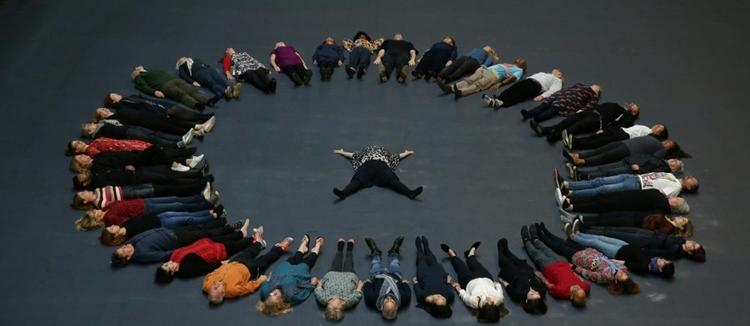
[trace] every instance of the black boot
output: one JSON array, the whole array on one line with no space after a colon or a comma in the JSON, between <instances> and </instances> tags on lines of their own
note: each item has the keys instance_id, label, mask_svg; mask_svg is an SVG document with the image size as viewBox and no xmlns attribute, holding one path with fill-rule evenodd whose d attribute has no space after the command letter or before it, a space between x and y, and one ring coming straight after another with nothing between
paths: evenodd
<instances>
[{"instance_id":1,"label":"black boot","mask_svg":"<svg viewBox=\"0 0 750 326\"><path fill-rule=\"evenodd\" d=\"M413 200L414 199L423 192L423 188L424 187L420 186L412 190L412 194L408 197Z\"/></svg>"},{"instance_id":2,"label":"black boot","mask_svg":"<svg viewBox=\"0 0 750 326\"><path fill-rule=\"evenodd\" d=\"M521 229L521 236L522 240L524 243L528 241L530 241L530 235L528 229L528 228L525 224Z\"/></svg>"},{"instance_id":3,"label":"black boot","mask_svg":"<svg viewBox=\"0 0 750 326\"><path fill-rule=\"evenodd\" d=\"M538 239L539 237L538 231L536 225L537 224L531 224L529 227L529 235L532 240L534 239Z\"/></svg>"},{"instance_id":4,"label":"black boot","mask_svg":"<svg viewBox=\"0 0 750 326\"><path fill-rule=\"evenodd\" d=\"M507 253L508 251L508 241L506 238L502 238L498 240L497 244L498 252L502 252Z\"/></svg>"},{"instance_id":5,"label":"black boot","mask_svg":"<svg viewBox=\"0 0 750 326\"><path fill-rule=\"evenodd\" d=\"M311 70L306 70L303 77L303 84L306 86L310 86L310 83L312 76L313 75Z\"/></svg>"},{"instance_id":6,"label":"black boot","mask_svg":"<svg viewBox=\"0 0 750 326\"><path fill-rule=\"evenodd\" d=\"M357 71L353 68L355 67L349 66L347 64L346 68L346 72L348 77L348 79L352 79L355 74Z\"/></svg>"},{"instance_id":7,"label":"black boot","mask_svg":"<svg viewBox=\"0 0 750 326\"><path fill-rule=\"evenodd\" d=\"M395 253L398 254L396 255L400 254L400 248L403 242L404 238L403 236L398 236L394 241L392 246L389 250L388 253L389 255Z\"/></svg>"},{"instance_id":8,"label":"black boot","mask_svg":"<svg viewBox=\"0 0 750 326\"><path fill-rule=\"evenodd\" d=\"M289 75L292 81L294 82L295 86L300 86L304 84L304 80L303 80L302 76L301 76L295 72L290 72Z\"/></svg>"},{"instance_id":9,"label":"black boot","mask_svg":"<svg viewBox=\"0 0 750 326\"><path fill-rule=\"evenodd\" d=\"M364 239L366 244L370 250L371 251L371 255L379 255L382 253L380 249L378 248L376 243L375 243L374 239L368 237Z\"/></svg>"},{"instance_id":10,"label":"black boot","mask_svg":"<svg viewBox=\"0 0 750 326\"><path fill-rule=\"evenodd\" d=\"M364 75L366 71L364 68L365 67L361 67L357 69L357 79L361 79Z\"/></svg>"},{"instance_id":11,"label":"black boot","mask_svg":"<svg viewBox=\"0 0 750 326\"><path fill-rule=\"evenodd\" d=\"M466 258L468 258L470 253L471 249L474 249L476 255L476 251L482 242L478 241L471 245L470 249L464 252L465 259Z\"/></svg>"},{"instance_id":12,"label":"black boot","mask_svg":"<svg viewBox=\"0 0 750 326\"><path fill-rule=\"evenodd\" d=\"M270 82L270 84L268 88L268 92L272 94L276 94L277 82L275 78L272 78Z\"/></svg>"}]
</instances>

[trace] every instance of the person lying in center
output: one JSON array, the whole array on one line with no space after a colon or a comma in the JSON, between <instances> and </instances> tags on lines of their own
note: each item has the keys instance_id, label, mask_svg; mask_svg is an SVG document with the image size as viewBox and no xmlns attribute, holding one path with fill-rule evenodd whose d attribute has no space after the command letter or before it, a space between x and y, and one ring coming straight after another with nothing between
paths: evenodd
<instances>
[{"instance_id":1,"label":"person lying in center","mask_svg":"<svg viewBox=\"0 0 750 326\"><path fill-rule=\"evenodd\" d=\"M191 121L197 123L203 123L215 115L211 113L204 114L167 101L151 99L139 94L134 95L124 96L115 92L109 92L105 97L103 103L103 107L118 110L127 108L155 113L166 118L177 119L185 121Z\"/></svg>"},{"instance_id":2,"label":"person lying in center","mask_svg":"<svg viewBox=\"0 0 750 326\"><path fill-rule=\"evenodd\" d=\"M423 191L423 187L420 186L412 190L402 183L394 171L400 162L402 160L414 154L414 151L406 150L399 154L392 154L382 147L372 145L364 148L360 151L354 153L348 152L343 149L334 150L333 152L346 158L350 161L355 172L348 185L342 190L334 188L332 192L342 200L361 189L376 186L389 188L411 199L415 199Z\"/></svg>"},{"instance_id":3,"label":"person lying in center","mask_svg":"<svg viewBox=\"0 0 750 326\"><path fill-rule=\"evenodd\" d=\"M383 319L388 320L396 320L398 311L409 306L411 299L411 290L408 284L408 280L404 279L401 272L399 256L400 256L400 247L404 238L400 236L394 240L392 247L387 252L388 264L384 265L382 261L382 252L372 238L365 238L365 241L370 250L370 255L371 261L369 275L369 279L364 282L363 291L363 295L367 306L380 312Z\"/></svg>"},{"instance_id":4,"label":"person lying in center","mask_svg":"<svg viewBox=\"0 0 750 326\"><path fill-rule=\"evenodd\" d=\"M354 261L353 250L355 242L354 239L345 240L341 237L337 242L337 251L331 266L329 270L318 283L314 292L315 298L320 305L325 307L324 319L331 321L341 321L344 317L344 311L354 307L361 299L363 294L362 290L364 283L360 281L354 269ZM345 245L347 253L344 257L344 250Z\"/></svg>"},{"instance_id":5,"label":"person lying in center","mask_svg":"<svg viewBox=\"0 0 750 326\"><path fill-rule=\"evenodd\" d=\"M579 198L569 198L564 196L556 197L556 199L561 208L568 212L597 213L627 210L649 212L659 212L667 214L688 214L691 208L683 197L667 197L660 191L656 189L649 189L647 190L631 190L604 194L591 197Z\"/></svg>"},{"instance_id":6,"label":"person lying in center","mask_svg":"<svg viewBox=\"0 0 750 326\"><path fill-rule=\"evenodd\" d=\"M428 241L424 235L416 238L415 242L417 250L417 275L413 280L413 288L419 307L425 310L432 316L436 318L448 318L453 314L450 306L454 300L454 292L452 288L452 278L445 270L430 249Z\"/></svg>"},{"instance_id":7,"label":"person lying in center","mask_svg":"<svg viewBox=\"0 0 750 326\"><path fill-rule=\"evenodd\" d=\"M237 83L232 85L220 74L212 67L198 59L190 57L180 57L177 61L175 67L180 78L196 87L203 87L209 90L215 97L224 98L228 100L232 98L239 98L241 89L241 84Z\"/></svg>"},{"instance_id":8,"label":"person lying in center","mask_svg":"<svg viewBox=\"0 0 750 326\"><path fill-rule=\"evenodd\" d=\"M395 33L392 39L386 40L380 45L373 63L378 66L379 75L379 79L382 84L389 80L394 69L397 73L397 81L401 84L405 84L409 67L416 65L416 59L417 51L411 42L406 41L401 33Z\"/></svg>"}]
</instances>

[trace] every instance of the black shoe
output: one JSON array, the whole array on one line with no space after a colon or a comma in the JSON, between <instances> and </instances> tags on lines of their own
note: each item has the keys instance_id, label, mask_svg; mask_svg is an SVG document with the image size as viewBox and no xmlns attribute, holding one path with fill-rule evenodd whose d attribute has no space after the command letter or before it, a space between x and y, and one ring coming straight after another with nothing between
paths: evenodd
<instances>
[{"instance_id":1,"label":"black shoe","mask_svg":"<svg viewBox=\"0 0 750 326\"><path fill-rule=\"evenodd\" d=\"M213 212L219 217L217 218L226 218L228 214L224 206L223 205L219 205L213 208Z\"/></svg>"},{"instance_id":2,"label":"black shoe","mask_svg":"<svg viewBox=\"0 0 750 326\"><path fill-rule=\"evenodd\" d=\"M277 83L276 79L274 77L272 80L271 78L271 83L269 89L270 93L274 94L276 93Z\"/></svg>"},{"instance_id":3,"label":"black shoe","mask_svg":"<svg viewBox=\"0 0 750 326\"><path fill-rule=\"evenodd\" d=\"M407 84L406 83L406 76L399 73L397 76L397 82L403 85Z\"/></svg>"},{"instance_id":4,"label":"black shoe","mask_svg":"<svg viewBox=\"0 0 750 326\"><path fill-rule=\"evenodd\" d=\"M446 254L450 254L450 252L451 248L446 244L443 243L441 244L440 245L441 250L445 252Z\"/></svg>"},{"instance_id":5,"label":"black shoe","mask_svg":"<svg viewBox=\"0 0 750 326\"><path fill-rule=\"evenodd\" d=\"M551 143L555 143L556 142L560 139L558 136L556 136L555 132L548 132L546 136L546 138L547 142Z\"/></svg>"},{"instance_id":6,"label":"black shoe","mask_svg":"<svg viewBox=\"0 0 750 326\"><path fill-rule=\"evenodd\" d=\"M530 120L529 124L531 129L536 133L536 135L540 137L544 135L544 131L537 121L535 120Z\"/></svg>"},{"instance_id":7,"label":"black shoe","mask_svg":"<svg viewBox=\"0 0 750 326\"><path fill-rule=\"evenodd\" d=\"M475 250L475 254L476 256L476 251L480 245L481 243L479 240L471 245L469 250L465 251L464 254L465 258L468 258L470 253L471 249L474 249Z\"/></svg>"},{"instance_id":8,"label":"black shoe","mask_svg":"<svg viewBox=\"0 0 750 326\"><path fill-rule=\"evenodd\" d=\"M420 186L412 190L412 194L408 197L413 200L414 199L423 192L423 188L424 187Z\"/></svg>"},{"instance_id":9,"label":"black shoe","mask_svg":"<svg viewBox=\"0 0 750 326\"><path fill-rule=\"evenodd\" d=\"M428 248L429 246L427 238L425 236L421 236L421 241L424 248Z\"/></svg>"},{"instance_id":10,"label":"black shoe","mask_svg":"<svg viewBox=\"0 0 750 326\"><path fill-rule=\"evenodd\" d=\"M400 254L400 248L403 242L404 238L403 236L398 236L394 241L391 248L387 251L389 255L393 253Z\"/></svg>"},{"instance_id":11,"label":"black shoe","mask_svg":"<svg viewBox=\"0 0 750 326\"><path fill-rule=\"evenodd\" d=\"M531 241L530 240L530 236L528 228L525 224L521 229L521 237L523 242Z\"/></svg>"},{"instance_id":12,"label":"black shoe","mask_svg":"<svg viewBox=\"0 0 750 326\"><path fill-rule=\"evenodd\" d=\"M368 237L364 239L366 244L370 250L371 251L371 255L380 255L381 253L381 251L377 246L374 240L374 239Z\"/></svg>"},{"instance_id":13,"label":"black shoe","mask_svg":"<svg viewBox=\"0 0 750 326\"><path fill-rule=\"evenodd\" d=\"M194 105L193 108L201 112L203 112L205 110L205 106L204 104L199 102Z\"/></svg>"},{"instance_id":14,"label":"black shoe","mask_svg":"<svg viewBox=\"0 0 750 326\"><path fill-rule=\"evenodd\" d=\"M523 121L527 121L526 120L531 118L531 117L530 113L526 110L525 109L521 109L520 112L523 117Z\"/></svg>"},{"instance_id":15,"label":"black shoe","mask_svg":"<svg viewBox=\"0 0 750 326\"><path fill-rule=\"evenodd\" d=\"M357 71L357 79L361 79L364 75L366 72L366 70L364 68L360 67Z\"/></svg>"},{"instance_id":16,"label":"black shoe","mask_svg":"<svg viewBox=\"0 0 750 326\"><path fill-rule=\"evenodd\" d=\"M207 105L210 107L214 107L216 104L221 98L221 96L215 96L208 100Z\"/></svg>"},{"instance_id":17,"label":"black shoe","mask_svg":"<svg viewBox=\"0 0 750 326\"><path fill-rule=\"evenodd\" d=\"M304 75L303 78L303 84L306 86L310 86L310 82L313 74L311 70L307 70Z\"/></svg>"},{"instance_id":18,"label":"black shoe","mask_svg":"<svg viewBox=\"0 0 750 326\"><path fill-rule=\"evenodd\" d=\"M352 79L355 74L357 71L353 68L355 67L348 66L346 67L346 71L348 78L348 79Z\"/></svg>"},{"instance_id":19,"label":"black shoe","mask_svg":"<svg viewBox=\"0 0 750 326\"><path fill-rule=\"evenodd\" d=\"M337 197L338 195L339 199L343 200L347 197L346 196L343 192L344 191L337 189L339 188L333 188L333 192Z\"/></svg>"},{"instance_id":20,"label":"black shoe","mask_svg":"<svg viewBox=\"0 0 750 326\"><path fill-rule=\"evenodd\" d=\"M531 224L529 227L529 235L531 239L537 239L539 238L538 231L536 227L536 224Z\"/></svg>"},{"instance_id":21,"label":"black shoe","mask_svg":"<svg viewBox=\"0 0 750 326\"><path fill-rule=\"evenodd\" d=\"M229 226L234 230L240 230L244 224L244 221L238 221L234 223Z\"/></svg>"},{"instance_id":22,"label":"black shoe","mask_svg":"<svg viewBox=\"0 0 750 326\"><path fill-rule=\"evenodd\" d=\"M452 92L454 92L453 91L452 87L446 84L445 81L441 80L438 80L437 83L438 87L443 91L443 94L448 94Z\"/></svg>"},{"instance_id":23,"label":"black shoe","mask_svg":"<svg viewBox=\"0 0 750 326\"><path fill-rule=\"evenodd\" d=\"M462 92L459 90L454 86L453 89L454 96L454 100L458 100L461 96L462 98Z\"/></svg>"},{"instance_id":24,"label":"black shoe","mask_svg":"<svg viewBox=\"0 0 750 326\"><path fill-rule=\"evenodd\" d=\"M508 250L508 241L506 238L502 238L498 240L497 245L498 251L505 252L509 251Z\"/></svg>"},{"instance_id":25,"label":"black shoe","mask_svg":"<svg viewBox=\"0 0 750 326\"><path fill-rule=\"evenodd\" d=\"M563 157L567 159L570 162L574 162L574 159L568 150L564 149L563 148L562 153Z\"/></svg>"}]
</instances>

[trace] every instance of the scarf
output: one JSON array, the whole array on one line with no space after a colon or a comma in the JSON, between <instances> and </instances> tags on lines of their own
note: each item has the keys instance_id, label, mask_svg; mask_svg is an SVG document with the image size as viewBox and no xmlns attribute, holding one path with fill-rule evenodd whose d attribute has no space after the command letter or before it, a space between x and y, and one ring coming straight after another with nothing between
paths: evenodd
<instances>
[{"instance_id":1,"label":"scarf","mask_svg":"<svg viewBox=\"0 0 750 326\"><path fill-rule=\"evenodd\" d=\"M176 69L180 69L178 68L183 64L185 64L189 75L192 76L192 66L194 62L195 61L191 58L188 57L184 59L186 60L178 60L178 61L176 65Z\"/></svg>"},{"instance_id":2,"label":"scarf","mask_svg":"<svg viewBox=\"0 0 750 326\"><path fill-rule=\"evenodd\" d=\"M382 279L383 281L379 292L379 296L376 302L376 306L378 310L382 310L382 306L385 299L391 292L394 299L397 305L400 306L400 293L396 281L390 276L386 274L380 274L373 277L376 279Z\"/></svg>"},{"instance_id":3,"label":"scarf","mask_svg":"<svg viewBox=\"0 0 750 326\"><path fill-rule=\"evenodd\" d=\"M658 261L658 257L653 257L650 259L649 266L649 270L654 273L658 273L659 272Z\"/></svg>"}]
</instances>

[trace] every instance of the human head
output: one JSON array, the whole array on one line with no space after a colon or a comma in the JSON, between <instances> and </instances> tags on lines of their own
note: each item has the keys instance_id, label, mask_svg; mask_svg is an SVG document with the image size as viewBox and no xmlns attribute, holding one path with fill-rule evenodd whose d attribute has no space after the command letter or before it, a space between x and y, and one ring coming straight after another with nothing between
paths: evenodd
<instances>
[{"instance_id":1,"label":"human head","mask_svg":"<svg viewBox=\"0 0 750 326\"><path fill-rule=\"evenodd\" d=\"M481 323L495 323L499 322L501 315L501 310L500 306L496 305L493 303L486 302L485 304L481 305L477 311L477 321Z\"/></svg>"},{"instance_id":2,"label":"human head","mask_svg":"<svg viewBox=\"0 0 750 326\"><path fill-rule=\"evenodd\" d=\"M692 176L686 176L681 179L683 191L691 193L696 193L699 187L699 181L696 177Z\"/></svg>"},{"instance_id":3,"label":"human head","mask_svg":"<svg viewBox=\"0 0 750 326\"><path fill-rule=\"evenodd\" d=\"M92 137L97 128L97 123L93 122L87 122L82 125L82 130L81 132L83 137Z\"/></svg>"},{"instance_id":4,"label":"human head","mask_svg":"<svg viewBox=\"0 0 750 326\"><path fill-rule=\"evenodd\" d=\"M663 140L669 138L669 134L667 129L665 125L660 123L656 123L658 124L654 124L651 128L651 135L655 136L658 139Z\"/></svg>"},{"instance_id":5,"label":"human head","mask_svg":"<svg viewBox=\"0 0 750 326\"><path fill-rule=\"evenodd\" d=\"M363 39L370 41L371 40L370 36L366 33L362 31L360 31L355 34L355 35L352 39L352 40Z\"/></svg>"},{"instance_id":6,"label":"human head","mask_svg":"<svg viewBox=\"0 0 750 326\"><path fill-rule=\"evenodd\" d=\"M398 306L396 302L392 297L389 296L384 299L381 309L381 315L383 319L390 320L396 320L398 311Z\"/></svg>"},{"instance_id":7,"label":"human head","mask_svg":"<svg viewBox=\"0 0 750 326\"><path fill-rule=\"evenodd\" d=\"M545 314L547 310L546 304L540 293L532 288L531 287L527 293L525 301L521 304L523 309L528 313L534 315L540 314Z\"/></svg>"},{"instance_id":8,"label":"human head","mask_svg":"<svg viewBox=\"0 0 750 326\"><path fill-rule=\"evenodd\" d=\"M639 106L637 104L633 103L627 103L623 106L629 111L631 115L636 116L636 117L639 116L640 110Z\"/></svg>"},{"instance_id":9,"label":"human head","mask_svg":"<svg viewBox=\"0 0 750 326\"><path fill-rule=\"evenodd\" d=\"M324 41L327 44L335 44L335 41L333 37L331 36L327 36Z\"/></svg>"},{"instance_id":10,"label":"human head","mask_svg":"<svg viewBox=\"0 0 750 326\"><path fill-rule=\"evenodd\" d=\"M73 156L70 162L70 167L69 165L71 171L79 173L84 171L89 170L93 163L93 159L89 156L84 154L78 154Z\"/></svg>"},{"instance_id":11,"label":"human head","mask_svg":"<svg viewBox=\"0 0 750 326\"><path fill-rule=\"evenodd\" d=\"M593 84L589 87L599 96L601 96L602 93L602 89L600 85L596 84Z\"/></svg>"},{"instance_id":12,"label":"human head","mask_svg":"<svg viewBox=\"0 0 750 326\"><path fill-rule=\"evenodd\" d=\"M174 280L174 274L178 271L179 267L179 263L172 261L167 261L161 265L156 269L155 278L156 282L164 284L169 283Z\"/></svg>"},{"instance_id":13,"label":"human head","mask_svg":"<svg viewBox=\"0 0 750 326\"><path fill-rule=\"evenodd\" d=\"M127 232L126 228L116 225L111 225L104 228L99 238L100 242L104 245L111 246L120 245L127 240Z\"/></svg>"},{"instance_id":14,"label":"human head","mask_svg":"<svg viewBox=\"0 0 750 326\"><path fill-rule=\"evenodd\" d=\"M393 39L396 40L403 40L404 38L402 34L400 33L396 33L393 35Z\"/></svg>"},{"instance_id":15,"label":"human head","mask_svg":"<svg viewBox=\"0 0 750 326\"><path fill-rule=\"evenodd\" d=\"M444 43L450 44L450 45L455 47L456 45L455 39L451 36L445 36L443 40Z\"/></svg>"},{"instance_id":16,"label":"human head","mask_svg":"<svg viewBox=\"0 0 750 326\"><path fill-rule=\"evenodd\" d=\"M96 194L92 191L85 190L83 191L79 191L74 194L73 201L71 205L73 208L80 209L95 208Z\"/></svg>"},{"instance_id":17,"label":"human head","mask_svg":"<svg viewBox=\"0 0 750 326\"><path fill-rule=\"evenodd\" d=\"M675 267L673 262L659 257L654 257L650 259L651 271L661 277L666 278L672 278L675 272ZM656 265L654 270L653 265Z\"/></svg>"},{"instance_id":18,"label":"human head","mask_svg":"<svg viewBox=\"0 0 750 326\"><path fill-rule=\"evenodd\" d=\"M687 240L682 244L682 249L685 253L687 258L691 260L702 262L706 261L706 257L705 248L701 244L694 240Z\"/></svg>"},{"instance_id":19,"label":"human head","mask_svg":"<svg viewBox=\"0 0 750 326\"><path fill-rule=\"evenodd\" d=\"M103 102L104 107L110 107L115 104L119 102L122 98L120 94L112 92L110 92L105 96L104 103Z\"/></svg>"},{"instance_id":20,"label":"human head","mask_svg":"<svg viewBox=\"0 0 750 326\"><path fill-rule=\"evenodd\" d=\"M211 286L208 291L208 296L210 304L217 305L223 303L224 298L225 294L225 288L223 282L214 282Z\"/></svg>"},{"instance_id":21,"label":"human head","mask_svg":"<svg viewBox=\"0 0 750 326\"><path fill-rule=\"evenodd\" d=\"M278 42L275 44L275 48L284 47L286 46L285 42Z\"/></svg>"},{"instance_id":22,"label":"human head","mask_svg":"<svg viewBox=\"0 0 750 326\"><path fill-rule=\"evenodd\" d=\"M687 214L690 212L690 208L687 202L684 198L680 197L669 197L668 199L671 209L673 213L682 214Z\"/></svg>"},{"instance_id":23,"label":"human head","mask_svg":"<svg viewBox=\"0 0 750 326\"><path fill-rule=\"evenodd\" d=\"M665 139L667 140L662 140L662 145L664 149L668 152L666 153L665 157L670 158L690 158L691 155L682 150L680 146L675 142L669 139Z\"/></svg>"},{"instance_id":24,"label":"human head","mask_svg":"<svg viewBox=\"0 0 750 326\"><path fill-rule=\"evenodd\" d=\"M452 316L452 311L449 305L445 296L438 294L433 294L425 297L425 304L421 305L422 308L429 313L432 317L440 319L448 318Z\"/></svg>"},{"instance_id":25,"label":"human head","mask_svg":"<svg viewBox=\"0 0 750 326\"><path fill-rule=\"evenodd\" d=\"M135 249L132 244L126 244L117 248L112 254L111 258L111 262L110 262L113 267L123 267L127 265L132 257L134 253Z\"/></svg>"},{"instance_id":26,"label":"human head","mask_svg":"<svg viewBox=\"0 0 750 326\"><path fill-rule=\"evenodd\" d=\"M229 47L227 49L226 47L225 54L231 55L235 53L235 50L233 48Z\"/></svg>"},{"instance_id":27,"label":"human head","mask_svg":"<svg viewBox=\"0 0 750 326\"><path fill-rule=\"evenodd\" d=\"M677 173L681 173L684 169L683 163L681 160L672 158L674 159L668 159L667 162L671 172Z\"/></svg>"},{"instance_id":28,"label":"human head","mask_svg":"<svg viewBox=\"0 0 750 326\"><path fill-rule=\"evenodd\" d=\"M106 119L113 114L115 113L110 110L111 109L105 108L97 108L94 113L94 121L98 121L101 120Z\"/></svg>"},{"instance_id":29,"label":"human head","mask_svg":"<svg viewBox=\"0 0 750 326\"><path fill-rule=\"evenodd\" d=\"M585 291L578 285L574 285L570 287L570 298L573 305L574 306L578 308L582 308L585 307L587 299L587 295Z\"/></svg>"},{"instance_id":30,"label":"human head","mask_svg":"<svg viewBox=\"0 0 750 326\"><path fill-rule=\"evenodd\" d=\"M336 298L329 300L325 308L324 318L329 321L337 321L335 322L341 321L344 317L344 302L337 297Z\"/></svg>"},{"instance_id":31,"label":"human head","mask_svg":"<svg viewBox=\"0 0 750 326\"><path fill-rule=\"evenodd\" d=\"M631 294L636 294L640 292L639 286L631 279L626 271L621 269L615 275L614 279L608 284L607 288L608 292L612 295Z\"/></svg>"},{"instance_id":32,"label":"human head","mask_svg":"<svg viewBox=\"0 0 750 326\"><path fill-rule=\"evenodd\" d=\"M77 174L72 178L75 190L76 189L83 189L90 183L91 179L91 172L87 170Z\"/></svg>"},{"instance_id":33,"label":"human head","mask_svg":"<svg viewBox=\"0 0 750 326\"><path fill-rule=\"evenodd\" d=\"M516 60L515 58L514 64L518 67L524 70L525 71L527 67L527 63L525 59L523 58L517 58Z\"/></svg>"},{"instance_id":34,"label":"human head","mask_svg":"<svg viewBox=\"0 0 750 326\"><path fill-rule=\"evenodd\" d=\"M284 314L292 311L291 305L283 300L282 294L279 289L276 289L269 294L265 301L259 301L256 305L256 309L264 314L268 316L276 316Z\"/></svg>"},{"instance_id":35,"label":"human head","mask_svg":"<svg viewBox=\"0 0 750 326\"><path fill-rule=\"evenodd\" d=\"M73 140L68 143L68 145L66 151L66 155L73 155L77 154L84 153L88 145L84 142L80 140Z\"/></svg>"},{"instance_id":36,"label":"human head","mask_svg":"<svg viewBox=\"0 0 750 326\"><path fill-rule=\"evenodd\" d=\"M676 232L676 234L683 237L688 238L693 236L694 228L692 223L687 217L683 216L676 216L672 218Z\"/></svg>"},{"instance_id":37,"label":"human head","mask_svg":"<svg viewBox=\"0 0 750 326\"><path fill-rule=\"evenodd\" d=\"M74 223L76 227L79 231L87 231L96 229L104 226L103 218L105 213L104 211L96 209L88 211L83 215L77 219Z\"/></svg>"},{"instance_id":38,"label":"human head","mask_svg":"<svg viewBox=\"0 0 750 326\"><path fill-rule=\"evenodd\" d=\"M553 75L559 79L562 80L564 80L564 75L562 71L558 69L553 69L551 73Z\"/></svg>"},{"instance_id":39,"label":"human head","mask_svg":"<svg viewBox=\"0 0 750 326\"><path fill-rule=\"evenodd\" d=\"M136 66L131 73L131 78L135 78L143 72L146 72L145 68L142 66Z\"/></svg>"}]
</instances>

